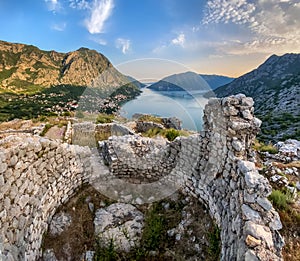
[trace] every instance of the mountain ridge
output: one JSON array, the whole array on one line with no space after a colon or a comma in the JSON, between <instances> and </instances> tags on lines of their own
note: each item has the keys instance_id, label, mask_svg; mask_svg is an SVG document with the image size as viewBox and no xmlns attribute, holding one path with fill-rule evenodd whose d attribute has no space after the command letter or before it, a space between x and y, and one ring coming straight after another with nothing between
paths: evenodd
<instances>
[{"instance_id":1,"label":"mountain ridge","mask_svg":"<svg viewBox=\"0 0 300 261\"><path fill-rule=\"evenodd\" d=\"M224 83L230 82L233 78L228 77L224 76L214 75L199 74L191 71L181 73L173 74L163 78L157 82L147 88L157 91L198 91L200 90L205 91L209 91L210 89L214 89Z\"/></svg>"},{"instance_id":2,"label":"mountain ridge","mask_svg":"<svg viewBox=\"0 0 300 261\"><path fill-rule=\"evenodd\" d=\"M83 47L71 52L63 53L52 50L48 51L40 50L37 46L0 41L0 88L7 91L16 92L26 91L26 86L34 86L47 87L59 85L68 85L94 87L102 88L107 90L111 88L115 89L120 86L130 83L129 79L118 71L104 55L93 50Z\"/></svg>"},{"instance_id":3,"label":"mountain ridge","mask_svg":"<svg viewBox=\"0 0 300 261\"><path fill-rule=\"evenodd\" d=\"M255 112L259 118L263 119L262 132L262 137L266 139L274 139L274 141L286 138L299 138L300 102L300 54L290 53L280 56L274 55L270 56L267 60L255 69L241 76L230 83L216 89L215 93L217 97L223 97L240 93L253 97L255 104Z\"/></svg>"},{"instance_id":4,"label":"mountain ridge","mask_svg":"<svg viewBox=\"0 0 300 261\"><path fill-rule=\"evenodd\" d=\"M75 110L81 110L87 113L97 113L101 112L112 113L118 110L123 103L138 96L141 92L137 81L132 82L129 78L118 71L104 55L96 51L83 47L75 51L64 53L60 53L52 50L48 51L40 50L37 46L0 41L0 121L5 121L17 118L28 119L46 115L52 116L65 114L70 115Z\"/></svg>"}]
</instances>

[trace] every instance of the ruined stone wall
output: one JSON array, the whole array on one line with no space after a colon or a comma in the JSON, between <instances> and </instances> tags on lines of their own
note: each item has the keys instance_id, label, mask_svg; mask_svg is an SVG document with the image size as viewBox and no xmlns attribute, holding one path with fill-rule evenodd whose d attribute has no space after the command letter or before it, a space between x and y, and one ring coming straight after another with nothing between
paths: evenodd
<instances>
[{"instance_id":1,"label":"ruined stone wall","mask_svg":"<svg viewBox=\"0 0 300 261\"><path fill-rule=\"evenodd\" d=\"M85 182L88 182L90 171L90 150L86 148L37 137L23 135L21 136L10 136L0 141L0 234L0 260L34 260L40 256L40 250L43 233L47 230L48 224L57 208L74 194L75 190Z\"/></svg>"},{"instance_id":2,"label":"ruined stone wall","mask_svg":"<svg viewBox=\"0 0 300 261\"><path fill-rule=\"evenodd\" d=\"M103 152L112 173L122 178L131 178L134 173L142 175L143 181L153 182L153 176L147 174L152 171L156 173L155 179L169 179L169 182L177 182L177 187L181 187L186 193L191 194L207 206L211 215L216 221L221 230L222 250L222 260L280 260L283 242L278 232L281 227L279 216L267 198L271 192L271 188L267 180L256 171L251 144L260 126L260 121L253 116L253 100L242 95L220 99L211 99L205 109L204 118L204 130L198 135L178 138L172 143L168 143L158 149L163 157L157 157L151 152L156 150L145 143L145 138L137 137L114 137L102 144ZM165 168L165 165L173 165L173 168ZM138 154L141 149L145 154Z\"/></svg>"},{"instance_id":3,"label":"ruined stone wall","mask_svg":"<svg viewBox=\"0 0 300 261\"><path fill-rule=\"evenodd\" d=\"M211 99L204 110L204 130L195 136L177 138L171 143L160 140L155 141L137 136L129 135L121 137L113 137L101 143L102 153L110 169L109 175L128 180L135 178L142 183L150 183L162 179L170 183L177 183L176 187L197 198L206 205L221 230L222 249L221 256L222 260L281 260L282 239L277 231L282 227L278 214L266 197L271 193L271 188L267 180L256 171L251 145L261 122L253 116L253 100L242 95L220 99ZM25 137L7 138L1 141L0 158L0 245L4 260L33 260L39 257L42 235L57 207L67 200L81 184L96 176L91 165L91 157L89 148L65 144L37 137ZM88 140L90 125L81 125L76 127L81 131L84 139Z\"/></svg>"},{"instance_id":4,"label":"ruined stone wall","mask_svg":"<svg viewBox=\"0 0 300 261\"><path fill-rule=\"evenodd\" d=\"M153 182L170 173L176 164L176 154L173 150L177 143L168 144L165 139L154 139L143 137L139 135L129 135L119 137L113 136L108 139L108 141L99 142L100 148L106 164L110 166L110 172L117 177L123 179L127 179L131 182L135 182L139 183L146 182Z\"/></svg>"}]
</instances>

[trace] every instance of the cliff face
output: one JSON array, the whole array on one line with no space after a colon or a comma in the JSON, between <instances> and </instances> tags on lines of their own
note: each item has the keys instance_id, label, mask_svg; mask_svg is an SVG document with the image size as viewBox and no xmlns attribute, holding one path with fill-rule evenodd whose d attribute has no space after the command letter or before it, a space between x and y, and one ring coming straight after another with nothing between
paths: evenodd
<instances>
[{"instance_id":1,"label":"cliff face","mask_svg":"<svg viewBox=\"0 0 300 261\"><path fill-rule=\"evenodd\" d=\"M17 44L0 41L0 88L17 93L24 91L32 86L47 87L64 84L69 85L98 87L104 89L119 87L129 82L128 78L115 69L108 59L103 55L94 50L90 50L86 48L81 48L75 51L67 53L61 53L54 51L43 51L34 46L22 44Z\"/></svg>"}]
</instances>

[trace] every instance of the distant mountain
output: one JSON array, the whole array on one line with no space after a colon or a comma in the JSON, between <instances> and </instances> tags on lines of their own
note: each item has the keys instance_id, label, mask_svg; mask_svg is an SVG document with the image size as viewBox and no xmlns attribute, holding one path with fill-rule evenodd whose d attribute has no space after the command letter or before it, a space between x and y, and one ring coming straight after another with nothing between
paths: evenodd
<instances>
[{"instance_id":1,"label":"distant mountain","mask_svg":"<svg viewBox=\"0 0 300 261\"><path fill-rule=\"evenodd\" d=\"M229 83L233 81L235 78L225 76L217 75L213 75L199 74L208 84L212 90L213 90L219 87Z\"/></svg>"},{"instance_id":2,"label":"distant mountain","mask_svg":"<svg viewBox=\"0 0 300 261\"><path fill-rule=\"evenodd\" d=\"M130 82L137 86L137 87L142 88L146 86L145 84L140 82L133 77L129 76L126 76Z\"/></svg>"},{"instance_id":3,"label":"distant mountain","mask_svg":"<svg viewBox=\"0 0 300 261\"><path fill-rule=\"evenodd\" d=\"M157 91L208 91L211 89L210 88L206 81L201 77L197 74L193 72L184 72L186 73L181 73L172 75L164 78L148 87L150 89Z\"/></svg>"},{"instance_id":4,"label":"distant mountain","mask_svg":"<svg viewBox=\"0 0 300 261\"><path fill-rule=\"evenodd\" d=\"M300 54L286 54L282 56L272 55L261 65L256 69L236 79L232 82L216 89L215 94L219 97L223 97L234 94L241 93L253 97L255 104L255 112L263 121L261 138L266 139L271 139L276 140L290 138L295 138L300 139Z\"/></svg>"},{"instance_id":5,"label":"distant mountain","mask_svg":"<svg viewBox=\"0 0 300 261\"><path fill-rule=\"evenodd\" d=\"M0 90L16 93L22 93L47 87L53 86L64 85L96 87L104 91L111 92L115 91L117 88L130 83L127 77L116 70L107 58L96 51L85 48L81 48L75 51L66 53L61 53L54 51L43 51L32 45L19 44L0 41ZM136 86L130 84L133 88Z\"/></svg>"}]
</instances>

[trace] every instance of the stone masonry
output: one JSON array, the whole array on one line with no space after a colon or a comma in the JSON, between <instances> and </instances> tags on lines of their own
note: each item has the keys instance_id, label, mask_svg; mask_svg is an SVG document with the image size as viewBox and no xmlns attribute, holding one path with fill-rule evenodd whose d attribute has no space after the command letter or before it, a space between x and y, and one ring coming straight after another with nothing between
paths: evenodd
<instances>
[{"instance_id":1,"label":"stone masonry","mask_svg":"<svg viewBox=\"0 0 300 261\"><path fill-rule=\"evenodd\" d=\"M167 179L178 184L173 187L180 187L187 193L197 198L209 208L211 216L215 219L221 229L222 249L222 260L281 260L281 249L284 243L278 232L282 227L279 216L267 198L271 192L271 188L267 180L256 171L251 145L262 122L253 116L253 100L243 95L239 95L221 99L211 99L205 108L204 117L204 130L197 135L176 138L174 142L157 145L159 154L155 153L155 148L152 143L147 146L147 139L139 136L112 137L108 140L101 143L102 152L110 168L110 172L119 177L130 180L135 173L140 176L140 180L150 183L158 179Z\"/></svg>"},{"instance_id":2,"label":"stone masonry","mask_svg":"<svg viewBox=\"0 0 300 261\"><path fill-rule=\"evenodd\" d=\"M110 175L129 181L151 184L162 179L168 180L186 193L192 195L206 205L221 231L222 248L221 260L282 260L281 252L283 241L278 231L282 228L279 216L267 198L271 192L271 188L267 180L256 171L251 145L261 122L253 116L253 100L241 94L221 99L211 99L205 107L203 132L187 137L180 137L171 142L144 138L138 135L128 135L110 138L100 143L100 156L104 158L103 163L108 165ZM0 158L0 199L0 244L0 250L4 260L35 260L42 254L40 249L42 236L57 208L71 196L82 183L89 182L91 176L95 177L96 170L91 166L91 150L87 147L67 144L30 135L22 137L11 136L1 141Z\"/></svg>"},{"instance_id":3,"label":"stone masonry","mask_svg":"<svg viewBox=\"0 0 300 261\"><path fill-rule=\"evenodd\" d=\"M60 142L39 137L34 137L26 135L20 136L10 136L1 141L0 162L0 260L35 260L42 254L40 249L43 234L46 230L57 208L71 197L79 186L88 181L90 172L90 149L83 147L75 146Z\"/></svg>"}]
</instances>

